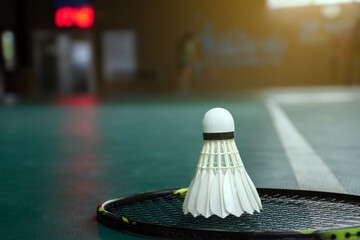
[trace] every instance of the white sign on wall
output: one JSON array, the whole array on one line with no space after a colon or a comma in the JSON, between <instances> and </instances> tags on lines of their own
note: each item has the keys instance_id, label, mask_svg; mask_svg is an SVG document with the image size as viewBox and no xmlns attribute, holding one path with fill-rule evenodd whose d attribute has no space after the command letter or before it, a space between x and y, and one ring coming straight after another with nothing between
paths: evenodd
<instances>
[{"instance_id":1,"label":"white sign on wall","mask_svg":"<svg viewBox=\"0 0 360 240\"><path fill-rule=\"evenodd\" d=\"M120 76L122 76L135 73L137 67L136 58L136 37L134 31L107 31L102 35L103 63L103 70L106 80L111 81L116 80L127 79Z\"/></svg>"}]
</instances>

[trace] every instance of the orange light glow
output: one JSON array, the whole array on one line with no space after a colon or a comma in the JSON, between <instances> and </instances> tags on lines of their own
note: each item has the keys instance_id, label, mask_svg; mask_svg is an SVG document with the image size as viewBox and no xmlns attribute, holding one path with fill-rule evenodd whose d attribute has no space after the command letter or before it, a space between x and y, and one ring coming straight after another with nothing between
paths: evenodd
<instances>
[{"instance_id":1,"label":"orange light glow","mask_svg":"<svg viewBox=\"0 0 360 240\"><path fill-rule=\"evenodd\" d=\"M93 24L94 20L94 10L90 7L83 7L78 9L75 12L74 21L76 26L80 28L87 28L91 26Z\"/></svg>"},{"instance_id":2,"label":"orange light glow","mask_svg":"<svg viewBox=\"0 0 360 240\"><path fill-rule=\"evenodd\" d=\"M79 8L65 7L64 7L57 9L55 15L55 23L57 27L70 27L75 26L81 28L88 28L92 26L94 21L94 12L93 8L87 6Z\"/></svg>"}]
</instances>

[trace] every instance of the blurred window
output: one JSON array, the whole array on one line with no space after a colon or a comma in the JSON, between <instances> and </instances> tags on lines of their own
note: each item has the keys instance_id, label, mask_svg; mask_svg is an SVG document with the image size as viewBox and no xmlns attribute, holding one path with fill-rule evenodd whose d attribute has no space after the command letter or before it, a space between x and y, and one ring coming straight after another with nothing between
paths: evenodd
<instances>
[{"instance_id":1,"label":"blurred window","mask_svg":"<svg viewBox=\"0 0 360 240\"><path fill-rule=\"evenodd\" d=\"M123 76L134 74L137 68L136 57L136 37L134 31L108 31L103 34L102 38L103 60L103 69L106 80L112 81L116 79L124 79Z\"/></svg>"},{"instance_id":2,"label":"blurred window","mask_svg":"<svg viewBox=\"0 0 360 240\"><path fill-rule=\"evenodd\" d=\"M4 31L1 35L1 45L2 49L5 68L5 69L9 71L14 69L15 67L16 62L15 61L15 40L14 33L10 31Z\"/></svg>"},{"instance_id":3,"label":"blurred window","mask_svg":"<svg viewBox=\"0 0 360 240\"><path fill-rule=\"evenodd\" d=\"M271 8L277 8L296 7L306 6L315 5L324 5L333 4L348 3L359 2L360 0L268 0L267 3L267 5Z\"/></svg>"}]
</instances>

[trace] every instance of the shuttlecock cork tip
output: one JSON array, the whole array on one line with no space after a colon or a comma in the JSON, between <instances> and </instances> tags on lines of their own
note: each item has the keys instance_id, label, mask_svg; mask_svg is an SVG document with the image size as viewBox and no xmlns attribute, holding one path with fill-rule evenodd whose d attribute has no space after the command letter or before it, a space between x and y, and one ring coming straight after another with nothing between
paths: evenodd
<instances>
[{"instance_id":1,"label":"shuttlecock cork tip","mask_svg":"<svg viewBox=\"0 0 360 240\"><path fill-rule=\"evenodd\" d=\"M223 108L214 108L210 110L209 110L204 116L202 123L202 129L205 137L205 134L224 133L233 133L235 131L234 120L230 112Z\"/></svg>"}]
</instances>

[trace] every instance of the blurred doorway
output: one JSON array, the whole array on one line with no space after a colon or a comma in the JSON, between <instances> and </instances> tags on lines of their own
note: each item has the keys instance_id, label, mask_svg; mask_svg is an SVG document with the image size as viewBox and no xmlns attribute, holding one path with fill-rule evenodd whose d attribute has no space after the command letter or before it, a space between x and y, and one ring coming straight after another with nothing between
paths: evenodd
<instances>
[{"instance_id":1,"label":"blurred doorway","mask_svg":"<svg viewBox=\"0 0 360 240\"><path fill-rule=\"evenodd\" d=\"M62 32L50 31L36 31L34 34L33 48L35 71L39 92L43 95L65 95L88 94L94 94L96 91L94 62L93 55L93 36L91 32L77 31Z\"/></svg>"}]
</instances>

